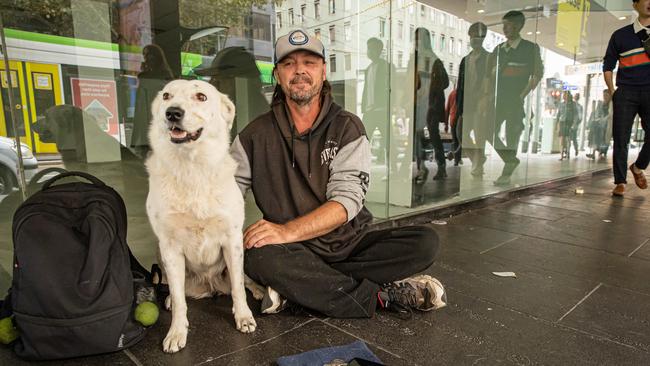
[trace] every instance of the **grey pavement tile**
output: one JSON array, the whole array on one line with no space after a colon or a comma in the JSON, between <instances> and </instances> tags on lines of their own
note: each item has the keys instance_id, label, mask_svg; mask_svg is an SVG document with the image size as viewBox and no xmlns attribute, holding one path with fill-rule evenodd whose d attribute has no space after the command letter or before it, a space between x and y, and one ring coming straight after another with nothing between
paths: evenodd
<instances>
[{"instance_id":1,"label":"grey pavement tile","mask_svg":"<svg viewBox=\"0 0 650 366\"><path fill-rule=\"evenodd\" d=\"M441 245L441 251L448 247L462 248L468 251L479 253L518 237L520 235L494 229L463 223L465 222L458 223L462 215L449 220L447 225L430 225L438 233Z\"/></svg>"},{"instance_id":2,"label":"grey pavement tile","mask_svg":"<svg viewBox=\"0 0 650 366\"><path fill-rule=\"evenodd\" d=\"M541 206L552 207L567 210L588 213L596 212L607 208L607 205L597 200L590 200L580 196L556 195L544 193L520 198L520 201Z\"/></svg>"},{"instance_id":3,"label":"grey pavement tile","mask_svg":"<svg viewBox=\"0 0 650 366\"><path fill-rule=\"evenodd\" d=\"M282 356L293 355L319 348L337 346L348 344L359 339L351 335L345 330L340 330L319 320L315 319L300 328L283 334L279 336L260 343L255 344L236 352L213 359L206 359L203 364L211 366L222 365L275 365L275 360ZM370 344L366 342L375 355L386 365L408 365L412 363L396 354L388 353L382 350L383 347Z\"/></svg>"},{"instance_id":4,"label":"grey pavement tile","mask_svg":"<svg viewBox=\"0 0 650 366\"><path fill-rule=\"evenodd\" d=\"M629 256L635 258L646 260L650 261L650 239L647 240L647 241L642 244L638 247L637 247L635 251L631 252Z\"/></svg>"},{"instance_id":5,"label":"grey pavement tile","mask_svg":"<svg viewBox=\"0 0 650 366\"><path fill-rule=\"evenodd\" d=\"M612 197L606 198L600 203L614 207L621 207L631 209L642 210L637 214L642 215L649 215L650 207L650 198L642 197L632 197L628 194L625 195L627 196L623 198L617 197Z\"/></svg>"},{"instance_id":6,"label":"grey pavement tile","mask_svg":"<svg viewBox=\"0 0 650 366\"><path fill-rule=\"evenodd\" d=\"M489 251L485 254L475 254L453 248L448 248L442 252L441 256L427 272L433 276L441 280L446 287L465 294L498 304L551 321L555 321L565 313L590 290L598 283L592 280L547 270L521 262L491 256ZM514 271L518 278L507 278L495 276L492 272L505 272Z\"/></svg>"},{"instance_id":7,"label":"grey pavement tile","mask_svg":"<svg viewBox=\"0 0 650 366\"><path fill-rule=\"evenodd\" d=\"M236 330L231 309L232 303L229 297L223 296L208 299L194 300L188 300L188 319L190 324L186 347L180 352L173 354L167 354L162 351L162 343L171 323L171 313L163 309L158 323L153 326L143 341L130 350L143 363L149 365L186 365L199 363L209 358L217 357L266 340L279 335L287 331L300 326L314 318L303 312L294 315L288 311L272 316L260 316L259 311L260 303L252 300L252 296L248 294L250 307L254 314L257 325L256 332L245 334Z\"/></svg>"},{"instance_id":8,"label":"grey pavement tile","mask_svg":"<svg viewBox=\"0 0 650 366\"><path fill-rule=\"evenodd\" d=\"M580 215L574 220L566 218L556 221L548 221L500 212L486 210L459 217L456 223L481 226L510 232L535 238L541 238L579 246L593 248L622 255L626 255L640 245L650 233L650 229L639 225L628 227L606 223L597 217L589 217L585 219Z\"/></svg>"},{"instance_id":9,"label":"grey pavement tile","mask_svg":"<svg viewBox=\"0 0 650 366\"><path fill-rule=\"evenodd\" d=\"M575 186L570 187L560 188L546 191L528 197L535 197L548 196L572 199L578 201L584 201L596 203L603 203L604 200L611 198L611 189L604 190L602 189L595 189L591 187ZM576 192L577 187L579 187L583 190L582 194Z\"/></svg>"},{"instance_id":10,"label":"grey pavement tile","mask_svg":"<svg viewBox=\"0 0 650 366\"><path fill-rule=\"evenodd\" d=\"M602 282L609 285L622 287L648 294L650 294L650 282L647 278L647 274L650 273L650 261L615 254L607 253L602 251L535 238L522 238L513 241L490 252L490 256L501 258L546 270L565 274L590 280L597 283Z\"/></svg>"},{"instance_id":11,"label":"grey pavement tile","mask_svg":"<svg viewBox=\"0 0 650 366\"><path fill-rule=\"evenodd\" d=\"M605 364L628 365L639 365L648 361L650 354L630 346L623 345L598 336L575 330L522 313L518 311L455 291L450 291L450 306L428 313L415 313L411 320L402 320L383 312L378 313L375 319L328 319L327 322L333 324L375 344L384 345L390 352L408 355L410 361L420 365L495 365L499 364L516 365L601 365Z\"/></svg>"},{"instance_id":12,"label":"grey pavement tile","mask_svg":"<svg viewBox=\"0 0 650 366\"><path fill-rule=\"evenodd\" d=\"M555 221L563 218L571 214L571 213L566 210L558 208L531 204L518 200L514 200L506 203L492 206L487 208L487 210L504 212L512 214L544 220Z\"/></svg>"},{"instance_id":13,"label":"grey pavement tile","mask_svg":"<svg viewBox=\"0 0 650 366\"><path fill-rule=\"evenodd\" d=\"M624 344L631 345L646 352L650 352L650 295L642 294L624 289L605 285L600 287L595 291L562 320L562 324L566 325L611 339ZM648 360L650 361L650 354Z\"/></svg>"}]
</instances>

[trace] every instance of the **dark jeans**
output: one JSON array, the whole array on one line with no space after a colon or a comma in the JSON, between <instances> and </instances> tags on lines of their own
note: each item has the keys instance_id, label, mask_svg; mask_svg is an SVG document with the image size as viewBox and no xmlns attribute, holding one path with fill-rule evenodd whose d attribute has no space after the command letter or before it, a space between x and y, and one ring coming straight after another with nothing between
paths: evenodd
<instances>
[{"instance_id":1,"label":"dark jeans","mask_svg":"<svg viewBox=\"0 0 650 366\"><path fill-rule=\"evenodd\" d=\"M414 152L416 159L418 169L421 169L422 164L426 158L426 153L425 148L432 147L434 151L434 157L439 168L445 169L446 165L444 152L444 148L439 130L436 128L434 129L429 126L426 128L429 132L429 137L427 138L424 133L424 129L417 130L416 132L414 148Z\"/></svg>"},{"instance_id":2,"label":"dark jeans","mask_svg":"<svg viewBox=\"0 0 650 366\"><path fill-rule=\"evenodd\" d=\"M428 128L430 135L431 143L434 150L434 156L438 166L445 168L446 162L444 152L444 148L440 133L439 127L439 123L427 123Z\"/></svg>"},{"instance_id":3,"label":"dark jeans","mask_svg":"<svg viewBox=\"0 0 650 366\"><path fill-rule=\"evenodd\" d=\"M318 256L305 244L298 243L279 245L268 245L261 248L247 250L245 254L245 271L248 276L260 284L271 287L290 301L332 317L341 318L360 318L373 316L377 305L377 294L382 284L400 280L426 269L432 264L438 248L438 236L431 228L422 226L412 226L373 231L366 233L350 256L344 261L328 263L326 259Z\"/></svg>"},{"instance_id":4,"label":"dark jeans","mask_svg":"<svg viewBox=\"0 0 650 366\"><path fill-rule=\"evenodd\" d=\"M454 158L456 165L462 160L462 118L457 118L457 119L452 129L452 149L454 156Z\"/></svg>"},{"instance_id":5,"label":"dark jeans","mask_svg":"<svg viewBox=\"0 0 650 366\"><path fill-rule=\"evenodd\" d=\"M638 114L641 118L641 122L645 137L643 145L635 163L639 169L646 169L650 161L650 132L648 128L648 123L650 123L650 90L631 90L624 87L619 87L614 94L613 99L613 122L614 158L613 171L615 179L615 184L626 183L627 169L628 146L635 116Z\"/></svg>"},{"instance_id":6,"label":"dark jeans","mask_svg":"<svg viewBox=\"0 0 650 366\"><path fill-rule=\"evenodd\" d=\"M514 101L512 105L497 104L493 144L496 151L505 164L503 170L502 175L506 176L510 176L518 163L517 154L517 149L521 135L524 130L523 116L524 117L523 105L516 105ZM505 123L505 142L500 138L499 134L504 121Z\"/></svg>"}]
</instances>

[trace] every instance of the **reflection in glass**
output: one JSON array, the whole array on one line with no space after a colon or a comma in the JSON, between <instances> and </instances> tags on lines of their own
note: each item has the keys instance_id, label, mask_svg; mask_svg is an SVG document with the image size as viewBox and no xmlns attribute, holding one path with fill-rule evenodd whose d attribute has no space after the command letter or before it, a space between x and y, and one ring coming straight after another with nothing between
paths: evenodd
<instances>
[{"instance_id":1,"label":"reflection in glass","mask_svg":"<svg viewBox=\"0 0 650 366\"><path fill-rule=\"evenodd\" d=\"M536 88L543 75L543 68L539 46L532 42L521 38L520 33L525 23L525 18L523 13L519 11L510 11L503 16L503 31L507 40L498 46L493 54L494 71L496 75L496 100L494 146L504 165L501 175L494 183L498 185L510 185L510 177L521 161L517 158L517 150L521 135L525 128L523 120L526 114L524 107L525 99L530 92ZM501 132L502 127L506 130Z\"/></svg>"},{"instance_id":2,"label":"reflection in glass","mask_svg":"<svg viewBox=\"0 0 650 366\"><path fill-rule=\"evenodd\" d=\"M164 86L169 81L173 79L173 74L163 51L158 45L151 44L144 47L142 52L143 56L143 61L141 65L141 70L138 76L138 85L136 93L135 109L132 134L130 145L139 156L144 157L149 150L148 131L149 127L149 123L152 117L151 104L158 93Z\"/></svg>"},{"instance_id":3,"label":"reflection in glass","mask_svg":"<svg viewBox=\"0 0 650 366\"><path fill-rule=\"evenodd\" d=\"M593 101L592 113L591 114L588 121L588 143L591 150L587 157L593 160L600 160L606 158L610 146L612 126L612 116L610 104L611 100L608 89L604 89L602 92L602 99Z\"/></svg>"},{"instance_id":4,"label":"reflection in glass","mask_svg":"<svg viewBox=\"0 0 650 366\"><path fill-rule=\"evenodd\" d=\"M471 175L477 177L482 177L484 173L484 165L486 161L485 150L485 144L492 130L492 125L489 119L492 114L493 99L487 89L491 84L488 66L490 54L483 46L483 42L487 34L487 26L480 22L470 25L468 32L470 39L471 52L462 59L459 70L457 97L457 129L461 129L461 143L466 155L472 163ZM462 154L458 150L455 154Z\"/></svg>"},{"instance_id":5,"label":"reflection in glass","mask_svg":"<svg viewBox=\"0 0 650 366\"><path fill-rule=\"evenodd\" d=\"M370 61L370 65L366 69L364 73L364 81L361 104L361 109L367 135L377 143L373 147L376 158L375 162L379 164L385 164L387 161L387 146L389 138L389 123L388 119L389 115L389 92L389 73L394 73L394 67L381 57L383 49L383 42L379 39L374 37L367 40L367 56ZM375 136L375 132L379 132L379 136ZM391 162L396 163L394 158Z\"/></svg>"}]
</instances>

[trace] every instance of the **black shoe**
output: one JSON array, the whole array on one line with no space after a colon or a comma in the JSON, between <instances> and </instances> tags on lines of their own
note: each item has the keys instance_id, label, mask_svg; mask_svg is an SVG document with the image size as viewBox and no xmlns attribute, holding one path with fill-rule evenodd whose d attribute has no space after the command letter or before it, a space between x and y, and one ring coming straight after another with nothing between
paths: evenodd
<instances>
[{"instance_id":1,"label":"black shoe","mask_svg":"<svg viewBox=\"0 0 650 366\"><path fill-rule=\"evenodd\" d=\"M412 310L429 311L442 308L447 305L446 293L443 286L440 281L428 275L418 275L384 285L378 294L378 300L381 307L398 313L410 317Z\"/></svg>"},{"instance_id":2,"label":"black shoe","mask_svg":"<svg viewBox=\"0 0 650 366\"><path fill-rule=\"evenodd\" d=\"M428 168L424 167L422 167L422 169L418 171L414 179L415 184L421 184L425 183L428 176L429 172Z\"/></svg>"},{"instance_id":3,"label":"black shoe","mask_svg":"<svg viewBox=\"0 0 650 366\"><path fill-rule=\"evenodd\" d=\"M453 160L455 156L454 157L454 152L452 151L448 151L450 152L447 152L445 156L446 156L446 159L451 161L452 160Z\"/></svg>"}]
</instances>

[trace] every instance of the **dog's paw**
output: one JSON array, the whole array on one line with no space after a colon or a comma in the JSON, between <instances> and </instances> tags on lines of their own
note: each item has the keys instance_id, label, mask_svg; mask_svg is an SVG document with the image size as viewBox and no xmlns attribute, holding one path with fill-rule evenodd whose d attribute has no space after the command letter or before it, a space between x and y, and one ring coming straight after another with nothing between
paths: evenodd
<instances>
[{"instance_id":1,"label":"dog's paw","mask_svg":"<svg viewBox=\"0 0 650 366\"><path fill-rule=\"evenodd\" d=\"M177 329L171 328L163 341L163 348L164 352L169 353L174 353L179 351L186 346L187 332L187 327L182 327Z\"/></svg>"},{"instance_id":2,"label":"dog's paw","mask_svg":"<svg viewBox=\"0 0 650 366\"><path fill-rule=\"evenodd\" d=\"M168 295L165 300L165 309L169 311L171 310L172 306L171 295Z\"/></svg>"},{"instance_id":3,"label":"dog's paw","mask_svg":"<svg viewBox=\"0 0 650 366\"><path fill-rule=\"evenodd\" d=\"M251 333L255 331L257 326L255 320L250 311L246 315L242 316L235 315L235 318L237 329L238 330L243 333Z\"/></svg>"},{"instance_id":4,"label":"dog's paw","mask_svg":"<svg viewBox=\"0 0 650 366\"><path fill-rule=\"evenodd\" d=\"M263 299L265 295L265 290L263 287L259 286L253 286L249 287L249 289L251 292L254 298L254 299L259 301Z\"/></svg>"},{"instance_id":5,"label":"dog's paw","mask_svg":"<svg viewBox=\"0 0 650 366\"><path fill-rule=\"evenodd\" d=\"M262 300L265 295L266 288L258 284L252 280L247 276L245 276L244 284L245 284L246 289L248 289L256 300Z\"/></svg>"}]
</instances>

